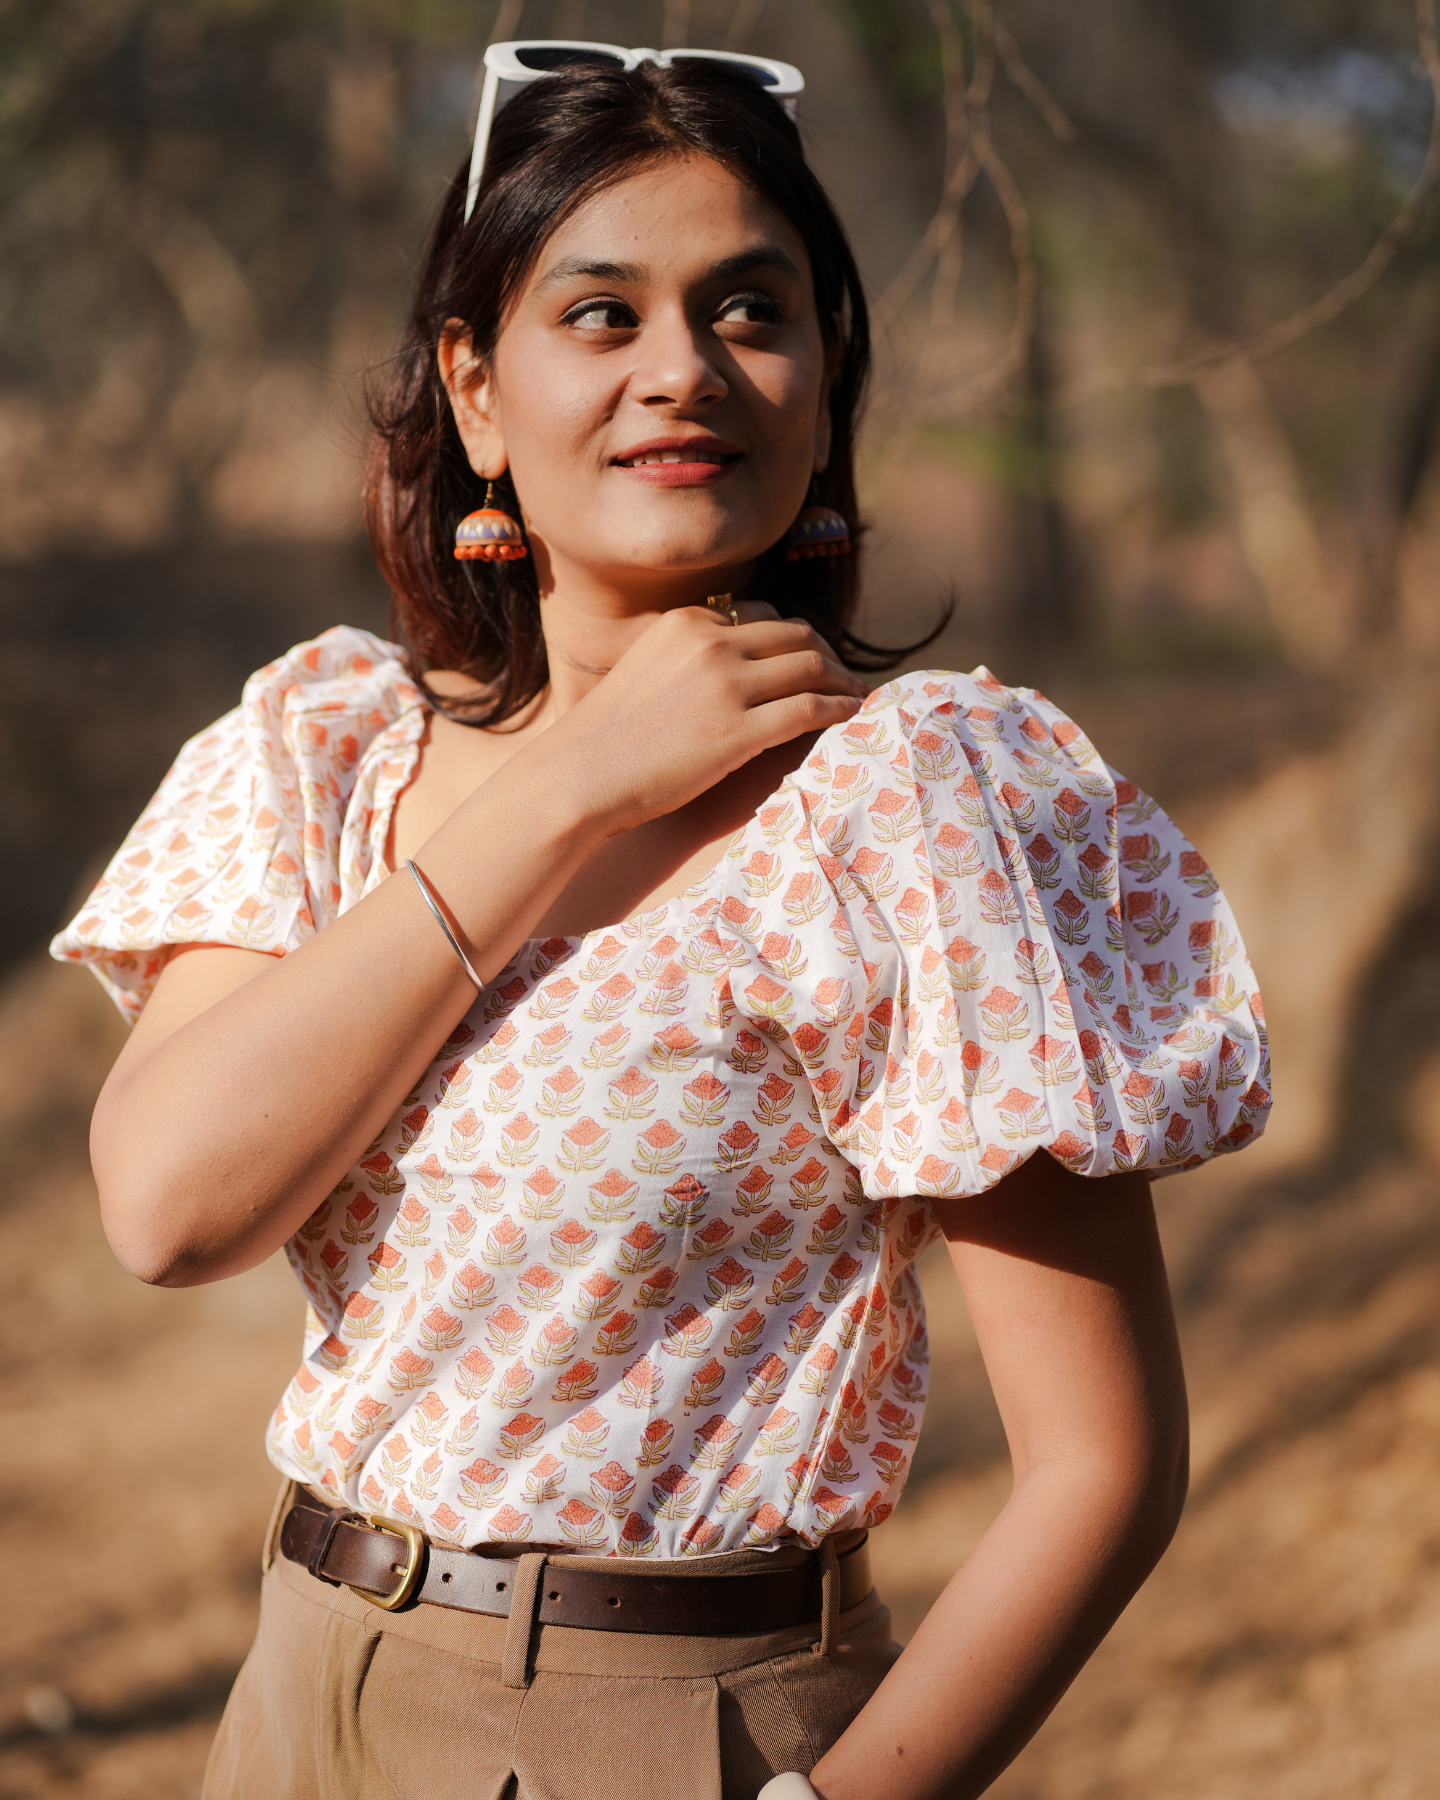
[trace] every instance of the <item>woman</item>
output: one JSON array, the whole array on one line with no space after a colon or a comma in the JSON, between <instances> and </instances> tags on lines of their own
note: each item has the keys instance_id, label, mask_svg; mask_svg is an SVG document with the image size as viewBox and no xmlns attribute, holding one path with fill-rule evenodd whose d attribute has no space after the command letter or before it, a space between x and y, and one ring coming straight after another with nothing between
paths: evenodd
<instances>
[{"instance_id":1,"label":"woman","mask_svg":"<svg viewBox=\"0 0 1440 1800\"><path fill-rule=\"evenodd\" d=\"M411 652L340 627L256 674L239 709L189 745L57 953L91 964L137 1024L96 1108L92 1150L108 1236L129 1269L164 1286L221 1280L285 1246L310 1300L303 1364L276 1410L269 1451L287 1479L267 1549L262 1624L212 1753L206 1795L755 1795L767 1782L834 1800L979 1794L1031 1736L1166 1547L1186 1485L1184 1386L1147 1181L1253 1137L1269 1104L1263 1014L1232 918L1202 858L1052 704L981 672L905 675L872 692L846 663L877 663L845 629L853 562L813 555L812 499L853 520L852 435L867 362L864 302L847 244L782 108L741 69L683 58L561 67L499 113L471 219L462 170L443 207L378 422L369 523ZM868 1578L864 1537L898 1499L921 1416L925 1343L914 1256L944 1234L992 1376L1014 1463L1013 1496L902 1654Z\"/></svg>"}]
</instances>

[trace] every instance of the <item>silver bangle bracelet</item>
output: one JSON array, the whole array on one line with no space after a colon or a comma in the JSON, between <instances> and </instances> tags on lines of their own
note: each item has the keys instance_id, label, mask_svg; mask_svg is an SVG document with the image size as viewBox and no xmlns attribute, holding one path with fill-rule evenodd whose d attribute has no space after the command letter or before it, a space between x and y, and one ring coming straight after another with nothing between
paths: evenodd
<instances>
[{"instance_id":1,"label":"silver bangle bracelet","mask_svg":"<svg viewBox=\"0 0 1440 1800\"><path fill-rule=\"evenodd\" d=\"M485 984L471 965L435 898L428 882L413 860L407 859L406 866L426 904L445 936L468 977L478 990L483 990Z\"/></svg>"}]
</instances>

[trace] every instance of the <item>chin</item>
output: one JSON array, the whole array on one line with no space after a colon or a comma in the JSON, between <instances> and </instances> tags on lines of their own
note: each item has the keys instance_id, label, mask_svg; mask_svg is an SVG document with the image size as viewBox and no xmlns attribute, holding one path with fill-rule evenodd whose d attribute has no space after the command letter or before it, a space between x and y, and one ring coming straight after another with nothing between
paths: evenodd
<instances>
[{"instance_id":1,"label":"chin","mask_svg":"<svg viewBox=\"0 0 1440 1800\"><path fill-rule=\"evenodd\" d=\"M775 539L760 539L754 534L665 532L648 539L638 533L623 546L617 545L613 556L604 558L612 569L632 572L636 577L682 575L711 570L719 571L739 569L754 561ZM594 562L593 550L577 560Z\"/></svg>"}]
</instances>

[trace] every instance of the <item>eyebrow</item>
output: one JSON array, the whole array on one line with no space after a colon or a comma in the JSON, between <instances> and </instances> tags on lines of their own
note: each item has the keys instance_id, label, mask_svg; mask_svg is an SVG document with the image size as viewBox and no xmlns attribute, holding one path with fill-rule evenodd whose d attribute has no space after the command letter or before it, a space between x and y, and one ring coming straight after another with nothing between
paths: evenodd
<instances>
[{"instance_id":1,"label":"eyebrow","mask_svg":"<svg viewBox=\"0 0 1440 1800\"><path fill-rule=\"evenodd\" d=\"M584 256L564 259L552 267L541 279L540 287L550 287L578 278L637 284L644 280L648 272L644 265L591 259ZM791 256L777 244L759 244L710 265L704 273L707 280L726 281L755 268L770 268L798 280L800 272Z\"/></svg>"},{"instance_id":2,"label":"eyebrow","mask_svg":"<svg viewBox=\"0 0 1440 1800\"><path fill-rule=\"evenodd\" d=\"M576 257L562 260L551 268L541 280L540 286L558 285L573 278L584 278L622 282L635 282L643 279L645 271L641 265L612 262Z\"/></svg>"}]
</instances>

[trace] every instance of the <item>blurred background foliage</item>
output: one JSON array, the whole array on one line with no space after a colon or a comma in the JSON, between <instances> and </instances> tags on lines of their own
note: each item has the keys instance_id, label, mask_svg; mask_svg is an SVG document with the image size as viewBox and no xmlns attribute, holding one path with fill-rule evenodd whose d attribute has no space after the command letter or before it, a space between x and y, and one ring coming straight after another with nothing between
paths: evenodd
<instances>
[{"instance_id":1,"label":"blurred background foliage","mask_svg":"<svg viewBox=\"0 0 1440 1800\"><path fill-rule=\"evenodd\" d=\"M882 352L866 453L874 524L872 629L909 629L953 586L960 602L947 660L1075 670L1273 663L1339 668L1350 646L1394 631L1401 602L1395 558L1431 466L1440 396L1436 225L1426 215L1383 280L1331 325L1251 370L1156 388L1143 372L1263 330L1355 268L1396 212L1425 155L1431 103L1406 2L1184 6L1165 0L1013 0L999 15L938 0L524 0L4 0L0 14L0 594L41 691L67 686L92 722L198 619L236 647L203 694L212 709L253 651L282 647L283 620L382 622L385 602L355 549L364 374L392 343L418 244L471 128L478 56L491 32L751 46L804 63L811 151L850 223L876 306ZM85 860L47 837L39 816L11 818L33 850L30 878L6 903L5 954L32 946L53 923ZM61 744L44 761L49 789L113 835L159 769L153 752L111 763L112 809L101 819ZM928 230L948 176L978 132L994 147L937 259ZM1034 307L1016 324L1016 206L1022 209ZM989 58L991 93L966 114L966 96ZM61 656L45 615L68 620Z\"/></svg>"},{"instance_id":2,"label":"blurred background foliage","mask_svg":"<svg viewBox=\"0 0 1440 1800\"><path fill-rule=\"evenodd\" d=\"M1278 1107L1259 1149L1156 1191L1192 1381L1196 1482L1177 1546L1045 1731L996 1790L1014 1800L1429 1798L1440 1761L1440 1557L1432 1503L1440 1469L1440 235L1434 210L1433 0L1003 0L0 0L0 797L9 878L0 888L0 1114L12 1152L0 1210L0 1350L10 1376L0 1414L0 1553L16 1576L0 1670L0 1792L118 1799L194 1793L217 1711L254 1626L255 1553L270 1496L261 1429L299 1341L298 1297L279 1266L184 1296L139 1290L111 1262L96 1224L84 1128L120 1030L93 983L42 963L40 947L145 802L181 740L233 704L248 671L339 620L385 631L388 602L358 532L365 379L394 341L416 255L446 179L467 155L480 53L493 36L744 47L800 64L809 150L850 228L875 307L879 358L861 479L868 519L866 631L901 638L954 593L954 621L926 660L1042 684L1205 848L1241 917L1274 1025ZM1009 1468L981 1362L943 1265L930 1266L935 1389L910 1491L875 1548L903 1635L1005 1497ZM1329 295L1314 329L1273 330Z\"/></svg>"}]
</instances>

